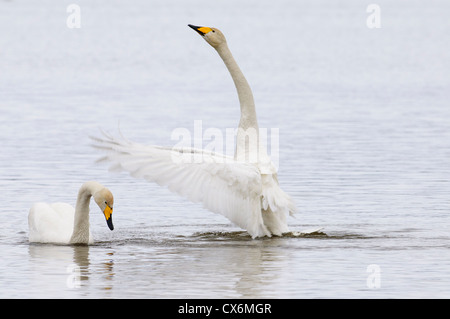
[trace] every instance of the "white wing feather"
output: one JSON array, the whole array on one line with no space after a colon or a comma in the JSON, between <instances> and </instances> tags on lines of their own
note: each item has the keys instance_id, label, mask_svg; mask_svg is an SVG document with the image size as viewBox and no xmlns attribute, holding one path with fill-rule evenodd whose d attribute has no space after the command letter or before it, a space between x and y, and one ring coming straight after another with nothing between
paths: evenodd
<instances>
[{"instance_id":1,"label":"white wing feather","mask_svg":"<svg viewBox=\"0 0 450 319\"><path fill-rule=\"evenodd\" d=\"M115 171L128 171L133 177L145 179L163 186L167 186L170 190L194 202L201 202L205 208L223 215L238 226L247 230L252 237L271 236L270 232L265 225L261 211L262 183L260 171L257 166L249 163L237 162L233 158L199 149L187 148L174 148L144 145L129 141L123 137L117 138L104 133L104 138L90 137L96 142L95 147L108 153L98 161L107 161L112 163L110 170Z\"/></svg>"}]
</instances>

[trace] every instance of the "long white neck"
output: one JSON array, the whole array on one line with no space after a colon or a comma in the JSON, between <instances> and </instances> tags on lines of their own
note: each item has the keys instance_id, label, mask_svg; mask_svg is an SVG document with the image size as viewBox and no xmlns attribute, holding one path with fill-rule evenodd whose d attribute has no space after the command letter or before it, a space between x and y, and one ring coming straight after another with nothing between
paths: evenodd
<instances>
[{"instance_id":1,"label":"long white neck","mask_svg":"<svg viewBox=\"0 0 450 319\"><path fill-rule=\"evenodd\" d=\"M102 185L96 182L85 182L81 187L78 193L78 195L75 209L74 224L73 232L70 241L71 244L88 244L89 240L89 210L90 200L92 195L103 187Z\"/></svg>"},{"instance_id":2,"label":"long white neck","mask_svg":"<svg viewBox=\"0 0 450 319\"><path fill-rule=\"evenodd\" d=\"M257 118L255 109L255 105L252 92L250 87L246 79L232 55L230 50L225 42L217 48L217 51L224 62L231 75L237 90L239 101L240 102L241 116L239 127L244 128L252 127L256 129L258 128Z\"/></svg>"},{"instance_id":3,"label":"long white neck","mask_svg":"<svg viewBox=\"0 0 450 319\"><path fill-rule=\"evenodd\" d=\"M240 106L241 115L237 135L236 144L235 159L248 162L258 162L259 131L253 95L250 87L246 79L232 55L225 41L219 46L216 49L218 53L224 62L231 75L237 90Z\"/></svg>"}]
</instances>

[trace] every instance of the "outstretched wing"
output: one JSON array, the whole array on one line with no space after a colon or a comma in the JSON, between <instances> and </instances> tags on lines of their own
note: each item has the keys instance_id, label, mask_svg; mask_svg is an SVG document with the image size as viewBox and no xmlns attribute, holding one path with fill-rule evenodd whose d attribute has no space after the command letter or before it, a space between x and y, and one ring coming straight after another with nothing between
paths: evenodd
<instances>
[{"instance_id":1,"label":"outstretched wing","mask_svg":"<svg viewBox=\"0 0 450 319\"><path fill-rule=\"evenodd\" d=\"M261 213L261 203L262 187L261 174L255 165L236 161L230 157L203 150L191 148L175 148L144 145L127 140L123 136L117 138L103 132L103 137L90 137L96 142L93 146L105 152L105 156L99 159L100 162L105 161L112 163L110 171L128 171L133 177L145 179L163 186L167 186L170 190L194 202L201 202L205 208L223 215L237 225L247 230L252 237L270 236L270 233L264 225Z\"/></svg>"}]
</instances>

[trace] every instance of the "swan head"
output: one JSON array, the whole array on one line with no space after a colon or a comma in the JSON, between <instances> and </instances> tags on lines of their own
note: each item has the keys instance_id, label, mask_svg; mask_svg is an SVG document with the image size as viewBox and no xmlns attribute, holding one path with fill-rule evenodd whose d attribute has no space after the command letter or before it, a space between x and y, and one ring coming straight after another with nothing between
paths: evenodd
<instances>
[{"instance_id":1,"label":"swan head","mask_svg":"<svg viewBox=\"0 0 450 319\"><path fill-rule=\"evenodd\" d=\"M106 188L102 188L102 189L94 193L93 196L95 201L102 211L106 219L107 224L110 230L114 229L112 221L112 216L114 200L112 193Z\"/></svg>"},{"instance_id":2,"label":"swan head","mask_svg":"<svg viewBox=\"0 0 450 319\"><path fill-rule=\"evenodd\" d=\"M219 47L222 44L226 43L226 41L225 37L221 31L219 29L215 28L197 26L189 24L188 26L190 27L200 34L209 44L215 48Z\"/></svg>"}]
</instances>

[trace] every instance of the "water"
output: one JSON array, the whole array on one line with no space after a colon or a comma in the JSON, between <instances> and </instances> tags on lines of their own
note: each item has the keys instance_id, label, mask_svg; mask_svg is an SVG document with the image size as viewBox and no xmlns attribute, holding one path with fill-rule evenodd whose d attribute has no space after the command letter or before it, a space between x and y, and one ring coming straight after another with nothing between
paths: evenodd
<instances>
[{"instance_id":1,"label":"water","mask_svg":"<svg viewBox=\"0 0 450 319\"><path fill-rule=\"evenodd\" d=\"M68 1L13 1L0 1L0 138L0 184L2 204L0 210L0 297L27 298L427 298L450 298L450 237L448 233L450 202L450 149L449 66L450 62L448 4L444 1L419 2L381 1L381 29L368 29L366 7L357 0L336 4L332 1L299 2L221 1L206 7L203 1L157 3L146 1L77 1L81 9L81 29L66 28ZM239 114L238 102L231 79L216 53L194 32L186 24L215 25L224 31L231 49L253 88L261 127L280 129L279 180L283 189L294 197L300 212L288 221L293 232L324 226L321 234L254 240L219 215L207 211L155 185L120 174L109 173L106 166L94 163L100 154L91 148L88 136L98 134L100 128L116 134L118 126L128 139L150 144L173 145L172 130L182 127L192 130L195 120L202 120L203 128L213 127L223 130L237 126ZM89 247L28 244L27 213L32 204L38 201L75 203L77 189L86 180L99 180L115 193L114 232L109 231L98 209L92 206L91 227L97 243Z\"/></svg>"}]
</instances>

